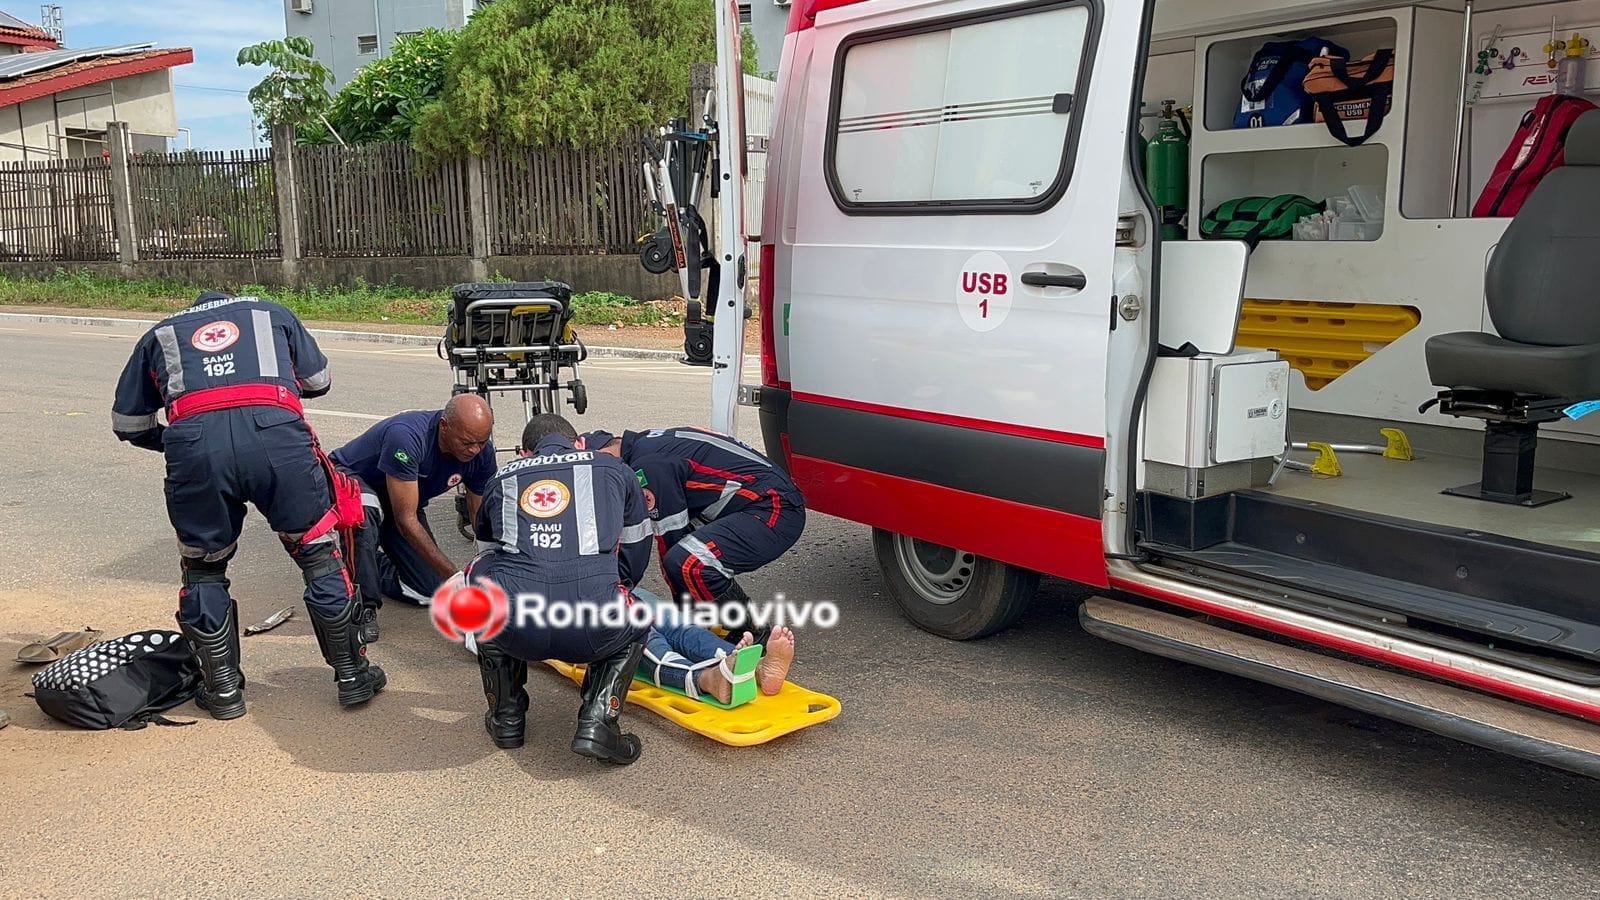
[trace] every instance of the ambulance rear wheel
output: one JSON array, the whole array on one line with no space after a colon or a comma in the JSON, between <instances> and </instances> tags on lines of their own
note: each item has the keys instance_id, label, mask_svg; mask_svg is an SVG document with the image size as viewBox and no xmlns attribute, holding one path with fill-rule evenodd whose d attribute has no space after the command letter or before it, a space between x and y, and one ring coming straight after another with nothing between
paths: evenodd
<instances>
[{"instance_id":1,"label":"ambulance rear wheel","mask_svg":"<svg viewBox=\"0 0 1600 900\"><path fill-rule=\"evenodd\" d=\"M891 596L903 615L924 631L952 640L970 640L985 637L1011 627L1024 612L1038 585L1038 574L966 552L874 528L873 540L876 557L889 585Z\"/></svg>"}]
</instances>

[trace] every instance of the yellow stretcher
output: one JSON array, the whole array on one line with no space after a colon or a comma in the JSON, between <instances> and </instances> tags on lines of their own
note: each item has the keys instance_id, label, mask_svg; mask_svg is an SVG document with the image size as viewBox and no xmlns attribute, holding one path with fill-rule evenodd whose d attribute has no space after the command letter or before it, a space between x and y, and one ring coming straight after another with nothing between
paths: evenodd
<instances>
[{"instance_id":1,"label":"yellow stretcher","mask_svg":"<svg viewBox=\"0 0 1600 900\"><path fill-rule=\"evenodd\" d=\"M842 711L840 701L833 697L805 689L787 680L777 695L758 694L750 701L729 709L693 700L681 694L666 690L636 677L628 693L628 700L662 716L685 728L729 746L753 746L834 718ZM586 667L547 659L547 665L581 685Z\"/></svg>"}]
</instances>

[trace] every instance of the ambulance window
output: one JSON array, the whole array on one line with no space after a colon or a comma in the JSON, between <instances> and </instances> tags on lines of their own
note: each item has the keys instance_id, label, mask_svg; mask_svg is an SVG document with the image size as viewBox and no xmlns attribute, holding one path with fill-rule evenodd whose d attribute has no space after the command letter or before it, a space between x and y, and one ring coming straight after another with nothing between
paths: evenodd
<instances>
[{"instance_id":1,"label":"ambulance window","mask_svg":"<svg viewBox=\"0 0 1600 900\"><path fill-rule=\"evenodd\" d=\"M864 35L844 42L837 65L830 122L827 175L836 202L846 212L891 210L1031 212L1049 206L1064 192L1076 137L1075 111L1087 85L1087 53L1098 18L1092 5L1081 1Z\"/></svg>"}]
</instances>

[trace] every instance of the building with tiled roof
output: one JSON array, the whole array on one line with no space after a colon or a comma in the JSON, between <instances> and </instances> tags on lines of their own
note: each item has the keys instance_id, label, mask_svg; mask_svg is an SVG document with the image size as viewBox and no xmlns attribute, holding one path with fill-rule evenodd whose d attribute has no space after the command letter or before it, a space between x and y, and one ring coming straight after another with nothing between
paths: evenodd
<instances>
[{"instance_id":1,"label":"building with tiled roof","mask_svg":"<svg viewBox=\"0 0 1600 900\"><path fill-rule=\"evenodd\" d=\"M167 150L167 141L179 134L171 74L174 67L193 63L193 51L187 48L159 48L150 43L76 49L64 47L46 30L0 11L0 160L39 160L103 156L107 122L128 122L134 152Z\"/></svg>"}]
</instances>

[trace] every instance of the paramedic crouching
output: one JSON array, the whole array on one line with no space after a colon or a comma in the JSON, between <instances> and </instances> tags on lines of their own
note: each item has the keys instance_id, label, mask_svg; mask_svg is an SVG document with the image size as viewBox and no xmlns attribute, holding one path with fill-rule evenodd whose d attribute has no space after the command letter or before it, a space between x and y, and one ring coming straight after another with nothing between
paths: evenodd
<instances>
[{"instance_id":1,"label":"paramedic crouching","mask_svg":"<svg viewBox=\"0 0 1600 900\"><path fill-rule=\"evenodd\" d=\"M406 410L382 421L329 456L335 465L361 481L367 521L357 534L356 574L363 600L363 638L370 643L378 638L377 613L385 597L426 605L442 583L460 570L439 547L426 518L426 503L465 482L469 514L475 516L496 461L492 440L494 416L487 402L475 394L459 394L441 410Z\"/></svg>"},{"instance_id":2,"label":"paramedic crouching","mask_svg":"<svg viewBox=\"0 0 1600 900\"><path fill-rule=\"evenodd\" d=\"M752 601L734 578L772 563L793 547L803 532L806 517L804 498L789 476L756 450L729 436L694 427L675 427L641 432L626 431L620 439L603 431L586 435L586 446L620 459L636 473L646 492L658 538L661 568L675 600L715 604L736 634L745 623L754 624ZM755 628L755 643L765 645L771 632L768 626Z\"/></svg>"},{"instance_id":3,"label":"paramedic crouching","mask_svg":"<svg viewBox=\"0 0 1600 900\"><path fill-rule=\"evenodd\" d=\"M507 750L523 745L528 696L525 689L528 662L552 659L587 666L572 751L598 760L625 765L637 760L642 746L636 736L622 733L618 722L650 629L647 616L623 614L636 603L629 591L646 572L653 533L644 498L633 472L615 457L586 450L572 425L559 415L541 414L529 419L522 436L520 458L500 469L492 478L475 521L476 538L485 549L463 572L462 580L471 586L486 578L513 600L520 595L539 595L541 615L523 617L514 604L504 630L475 646L488 707L484 725L497 746Z\"/></svg>"}]
</instances>

